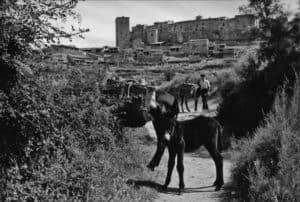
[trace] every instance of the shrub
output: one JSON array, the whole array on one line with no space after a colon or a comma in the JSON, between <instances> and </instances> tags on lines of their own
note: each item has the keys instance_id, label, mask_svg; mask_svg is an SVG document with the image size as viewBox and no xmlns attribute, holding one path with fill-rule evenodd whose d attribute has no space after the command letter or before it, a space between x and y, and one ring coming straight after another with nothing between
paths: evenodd
<instances>
[{"instance_id":1,"label":"shrub","mask_svg":"<svg viewBox=\"0 0 300 202\"><path fill-rule=\"evenodd\" d=\"M139 170L141 175L145 173L141 166L144 155L135 144L131 144L131 139L124 132L110 111L111 107L119 102L116 98L107 99L101 92L99 85L106 75L106 69L99 73L97 67L89 75L84 68L76 68L69 66L65 69L47 64L38 64L33 61L32 53L38 48L46 44L53 43L61 38L70 38L76 35L81 36L87 29L65 29L60 26L56 26L49 22L53 19L66 21L69 16L75 19L81 19L74 9L78 1L68 0L62 2L50 1L46 3L33 0L31 1L2 1L0 9L3 14L1 18L0 45L0 175L0 201L106 201L110 200L119 201L145 201L149 195L142 191L137 191L126 185L125 179L133 175L133 171Z\"/></svg>"},{"instance_id":2,"label":"shrub","mask_svg":"<svg viewBox=\"0 0 300 202\"><path fill-rule=\"evenodd\" d=\"M170 67L164 71L164 76L166 81L171 81L175 75L176 74L174 69L173 69Z\"/></svg>"},{"instance_id":3,"label":"shrub","mask_svg":"<svg viewBox=\"0 0 300 202\"><path fill-rule=\"evenodd\" d=\"M41 201L84 201L88 200L101 201L113 200L120 201L148 200L152 192L133 189L126 184L127 179L134 176L147 175L143 167L145 154L139 147L139 143L134 141L134 137L120 126L111 112L111 108L118 105L119 101L115 98L105 99L98 87L97 73L92 78L83 71L73 70L64 72L48 73L39 69L39 77L34 77L30 79L19 80L17 85L7 95L1 91L0 109L1 149L1 173L0 182L1 200L18 201L34 200Z\"/></svg>"},{"instance_id":4,"label":"shrub","mask_svg":"<svg viewBox=\"0 0 300 202\"><path fill-rule=\"evenodd\" d=\"M286 84L291 88L295 79L295 72L299 74L299 59L300 55L299 46L299 40L295 37L299 37L299 16L295 16L292 20L288 21L287 15L279 1L262 2L249 0L249 7L253 9L263 18L261 22L263 24L259 28L260 35L265 42L261 43L260 47L257 52L257 58L250 59L241 69L238 73L242 81L230 90L229 96L225 97L219 106L218 111L218 118L222 124L231 129L234 136L240 138L253 134L255 130L264 120L265 115L270 111L278 89L281 88L286 80L290 83ZM268 9L271 16L259 12L264 12ZM260 9L265 5L266 9Z\"/></svg>"},{"instance_id":5,"label":"shrub","mask_svg":"<svg viewBox=\"0 0 300 202\"><path fill-rule=\"evenodd\" d=\"M234 187L238 194L239 198L248 201L297 201L299 198L299 189L300 163L299 159L300 153L300 139L299 135L300 111L300 83L298 78L293 91L293 95L290 100L286 93L286 88L279 93L275 101L272 112L267 116L265 124L257 129L254 135L254 138L241 141L235 148L238 153L232 173L232 182Z\"/></svg>"}]
</instances>

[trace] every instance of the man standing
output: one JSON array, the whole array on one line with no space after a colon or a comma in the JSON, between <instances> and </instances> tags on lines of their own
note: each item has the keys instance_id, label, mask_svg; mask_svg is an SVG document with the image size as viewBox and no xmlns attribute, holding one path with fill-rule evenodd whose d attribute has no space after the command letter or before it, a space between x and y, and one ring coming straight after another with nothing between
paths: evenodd
<instances>
[{"instance_id":1,"label":"man standing","mask_svg":"<svg viewBox=\"0 0 300 202\"><path fill-rule=\"evenodd\" d=\"M207 101L208 91L209 91L211 86L210 85L210 81L205 78L205 74L201 74L201 78L199 84L198 84L200 88L200 93L202 100L203 106L203 110L208 110L208 106Z\"/></svg>"}]
</instances>

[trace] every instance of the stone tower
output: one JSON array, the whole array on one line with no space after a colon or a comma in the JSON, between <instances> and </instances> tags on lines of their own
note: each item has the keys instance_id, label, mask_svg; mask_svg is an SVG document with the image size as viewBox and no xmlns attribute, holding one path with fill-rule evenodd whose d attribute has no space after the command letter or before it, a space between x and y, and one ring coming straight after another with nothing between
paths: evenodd
<instances>
[{"instance_id":1,"label":"stone tower","mask_svg":"<svg viewBox=\"0 0 300 202\"><path fill-rule=\"evenodd\" d=\"M127 48L129 47L130 43L130 32L129 21L129 17L117 17L115 21L116 27L116 46L122 49Z\"/></svg>"}]
</instances>

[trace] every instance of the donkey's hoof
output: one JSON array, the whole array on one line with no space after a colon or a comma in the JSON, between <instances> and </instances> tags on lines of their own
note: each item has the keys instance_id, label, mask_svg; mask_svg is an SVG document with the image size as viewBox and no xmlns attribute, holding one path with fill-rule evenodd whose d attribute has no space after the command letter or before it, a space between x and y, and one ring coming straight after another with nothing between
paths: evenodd
<instances>
[{"instance_id":1,"label":"donkey's hoof","mask_svg":"<svg viewBox=\"0 0 300 202\"><path fill-rule=\"evenodd\" d=\"M184 183L183 185L179 185L179 193L183 192L185 188L185 187Z\"/></svg>"},{"instance_id":2,"label":"donkey's hoof","mask_svg":"<svg viewBox=\"0 0 300 202\"><path fill-rule=\"evenodd\" d=\"M213 184L213 186L219 186L217 185L221 186L225 184L224 183L223 181L221 182L215 181Z\"/></svg>"},{"instance_id":3,"label":"donkey's hoof","mask_svg":"<svg viewBox=\"0 0 300 202\"><path fill-rule=\"evenodd\" d=\"M218 185L215 187L215 191L219 191L221 189L222 185Z\"/></svg>"},{"instance_id":4,"label":"donkey's hoof","mask_svg":"<svg viewBox=\"0 0 300 202\"><path fill-rule=\"evenodd\" d=\"M155 167L149 164L148 163L147 168L150 169L152 171L154 171Z\"/></svg>"}]
</instances>

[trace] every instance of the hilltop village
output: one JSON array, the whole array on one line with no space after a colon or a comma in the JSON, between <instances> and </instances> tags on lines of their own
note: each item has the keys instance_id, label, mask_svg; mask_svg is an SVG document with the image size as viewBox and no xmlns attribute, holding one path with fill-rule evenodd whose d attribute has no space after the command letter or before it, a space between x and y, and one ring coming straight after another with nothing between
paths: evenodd
<instances>
[{"instance_id":1,"label":"hilltop village","mask_svg":"<svg viewBox=\"0 0 300 202\"><path fill-rule=\"evenodd\" d=\"M192 20L176 22L170 21L156 22L152 25L143 25L139 24L134 26L130 29L130 17L117 17L115 20L115 26L116 46L112 47L106 46L102 47L78 48L74 46L58 45L54 45L47 49L46 53L50 53L51 60L60 64L66 64L70 62L78 64L91 64L96 61L100 62L113 64L132 63L144 65L149 64L174 63L189 62L187 63L199 62L204 57L217 57L215 58L229 57L234 58L243 52L245 45L249 45L250 38L249 31L254 28L259 26L259 20L253 15L237 15L232 18L221 17L217 18L203 18L199 16Z\"/></svg>"}]
</instances>

